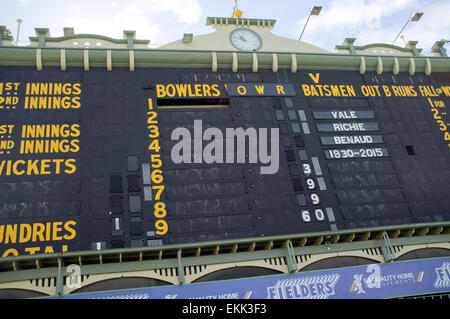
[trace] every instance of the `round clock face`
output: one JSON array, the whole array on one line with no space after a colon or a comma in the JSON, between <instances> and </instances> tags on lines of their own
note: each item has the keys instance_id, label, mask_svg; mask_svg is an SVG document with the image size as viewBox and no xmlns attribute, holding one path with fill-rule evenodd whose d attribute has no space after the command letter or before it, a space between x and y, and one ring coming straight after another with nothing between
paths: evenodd
<instances>
[{"instance_id":1,"label":"round clock face","mask_svg":"<svg viewBox=\"0 0 450 319\"><path fill-rule=\"evenodd\" d=\"M231 32L230 36L230 40L234 47L242 51L256 51L260 49L262 45L262 41L259 35L253 31L248 29L243 28L239 28Z\"/></svg>"}]
</instances>

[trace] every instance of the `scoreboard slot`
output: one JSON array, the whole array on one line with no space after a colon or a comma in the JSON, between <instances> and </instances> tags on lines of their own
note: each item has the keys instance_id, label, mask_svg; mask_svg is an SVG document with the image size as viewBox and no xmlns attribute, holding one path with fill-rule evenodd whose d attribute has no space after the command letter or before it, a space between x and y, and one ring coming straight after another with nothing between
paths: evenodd
<instances>
[{"instance_id":1,"label":"scoreboard slot","mask_svg":"<svg viewBox=\"0 0 450 319\"><path fill-rule=\"evenodd\" d=\"M80 180L40 180L38 181L8 182L0 183L0 200L6 200L14 197L15 196L25 196L62 195L79 194L80 192L81 183Z\"/></svg>"},{"instance_id":2,"label":"scoreboard slot","mask_svg":"<svg viewBox=\"0 0 450 319\"><path fill-rule=\"evenodd\" d=\"M194 182L203 181L222 180L239 179L243 178L243 174L242 169L238 166L227 166L222 168L216 167L206 168L202 168L180 169L179 170L169 169L165 170L165 178L168 183L190 183Z\"/></svg>"},{"instance_id":3,"label":"scoreboard slot","mask_svg":"<svg viewBox=\"0 0 450 319\"><path fill-rule=\"evenodd\" d=\"M371 175L353 174L355 175L334 176L332 179L333 183L336 188L354 188L365 187L388 186L394 186L399 185L398 177L394 174L384 174L380 175L370 174Z\"/></svg>"},{"instance_id":4,"label":"scoreboard slot","mask_svg":"<svg viewBox=\"0 0 450 319\"><path fill-rule=\"evenodd\" d=\"M199 200L188 200L167 202L167 209L171 212L173 212L173 216L190 218L188 217L192 216L215 215L242 214L247 212L249 208L248 206L247 198L240 196L235 196L232 198L225 198L219 199L219 198Z\"/></svg>"},{"instance_id":5,"label":"scoreboard slot","mask_svg":"<svg viewBox=\"0 0 450 319\"><path fill-rule=\"evenodd\" d=\"M221 183L194 183L183 185L169 185L165 188L165 192L168 200L171 200L181 198L204 197L211 196L229 196L234 195L238 196L245 193L245 182L223 182Z\"/></svg>"},{"instance_id":6,"label":"scoreboard slot","mask_svg":"<svg viewBox=\"0 0 450 319\"><path fill-rule=\"evenodd\" d=\"M207 108L225 108L230 107L230 98L205 98L201 99L157 99L157 109L186 109Z\"/></svg>"},{"instance_id":7,"label":"scoreboard slot","mask_svg":"<svg viewBox=\"0 0 450 319\"><path fill-rule=\"evenodd\" d=\"M327 164L329 169L332 174L346 173L359 172L393 172L394 168L390 160L359 160L361 161L353 160L348 160L344 161L328 162Z\"/></svg>"},{"instance_id":8,"label":"scoreboard slot","mask_svg":"<svg viewBox=\"0 0 450 319\"><path fill-rule=\"evenodd\" d=\"M71 216L80 215L81 211L81 202L74 200L69 200L65 201L46 201L24 202L4 202L0 203L0 220L7 220L12 219L12 220L41 217Z\"/></svg>"},{"instance_id":9,"label":"scoreboard slot","mask_svg":"<svg viewBox=\"0 0 450 319\"><path fill-rule=\"evenodd\" d=\"M253 219L251 214L240 214L238 215L214 216L203 216L199 218L178 219L174 219L170 220L171 226L173 228L173 232L181 234L181 233L188 234L194 232L202 232L202 235L210 233L216 233L218 230L223 231L249 229L252 225L252 219Z\"/></svg>"},{"instance_id":10,"label":"scoreboard slot","mask_svg":"<svg viewBox=\"0 0 450 319\"><path fill-rule=\"evenodd\" d=\"M379 188L377 189L343 190L337 190L337 196L340 203L345 204L353 203L357 204L362 203L381 202L385 203L392 202L400 202L405 201L405 197L402 190L398 188L381 189Z\"/></svg>"},{"instance_id":11,"label":"scoreboard slot","mask_svg":"<svg viewBox=\"0 0 450 319\"><path fill-rule=\"evenodd\" d=\"M348 220L367 220L372 219L377 224L377 218L386 218L390 216L407 216L411 214L409 207L406 203L381 203L379 204L369 204L358 206L342 206L341 209L344 218Z\"/></svg>"}]
</instances>

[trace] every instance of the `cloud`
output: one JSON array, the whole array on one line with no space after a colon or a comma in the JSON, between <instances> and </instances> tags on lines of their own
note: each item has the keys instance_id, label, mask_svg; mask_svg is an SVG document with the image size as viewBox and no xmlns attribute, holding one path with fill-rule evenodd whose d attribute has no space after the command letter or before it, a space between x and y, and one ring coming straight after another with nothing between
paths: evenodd
<instances>
[{"instance_id":1,"label":"cloud","mask_svg":"<svg viewBox=\"0 0 450 319\"><path fill-rule=\"evenodd\" d=\"M311 17L302 40L308 42L308 40L327 49L333 49L335 44L340 44L347 37L356 37L360 45L377 42L381 42L390 43L401 28L402 21L394 20L395 24L391 21L393 16L405 14L405 22L412 8L418 7L417 0L333 0L323 7L320 17ZM300 30L306 21L306 17L299 21Z\"/></svg>"},{"instance_id":2,"label":"cloud","mask_svg":"<svg viewBox=\"0 0 450 319\"><path fill-rule=\"evenodd\" d=\"M17 0L21 6L27 6L31 1L32 0Z\"/></svg>"},{"instance_id":3,"label":"cloud","mask_svg":"<svg viewBox=\"0 0 450 319\"><path fill-rule=\"evenodd\" d=\"M426 54L426 53L430 54L432 45L437 41L444 39L450 40L450 20L447 15L450 11L450 2L446 1L442 1L429 6L424 10L424 14L419 22L411 23L409 24L403 33L405 35L406 41L411 40L419 41L417 47L424 49L422 53Z\"/></svg>"},{"instance_id":4,"label":"cloud","mask_svg":"<svg viewBox=\"0 0 450 319\"><path fill-rule=\"evenodd\" d=\"M133 0L129 0L125 3L127 7L134 7L141 11L142 11L142 8L148 8L148 12L157 13L163 12L165 11L173 13L176 17L178 22L188 24L194 24L199 22L202 12L201 8L199 4L198 0Z\"/></svg>"},{"instance_id":5,"label":"cloud","mask_svg":"<svg viewBox=\"0 0 450 319\"><path fill-rule=\"evenodd\" d=\"M158 42L158 37L163 29L164 31L169 24L194 24L199 23L202 13L198 0L124 0L111 2L107 1L107 8L104 13L98 17L93 18L92 11L76 4L68 5L67 10L68 16L65 22L70 26L74 26L76 33L92 33L116 37L122 37L122 30L136 30L138 38L150 39L151 43ZM166 16L173 17L172 21L168 20ZM164 21L162 16L166 17Z\"/></svg>"}]
</instances>

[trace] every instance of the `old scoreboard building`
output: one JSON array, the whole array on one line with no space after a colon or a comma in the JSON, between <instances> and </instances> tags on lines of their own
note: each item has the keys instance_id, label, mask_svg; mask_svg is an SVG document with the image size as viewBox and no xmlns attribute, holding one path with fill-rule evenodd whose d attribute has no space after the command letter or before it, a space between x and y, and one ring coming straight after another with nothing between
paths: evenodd
<instances>
[{"instance_id":1,"label":"old scoreboard building","mask_svg":"<svg viewBox=\"0 0 450 319\"><path fill-rule=\"evenodd\" d=\"M450 61L440 40L432 48L433 56L424 56L414 40L403 47L385 44L354 45L355 39L347 38L331 52L297 40L280 37L271 33L276 20L210 17L205 22L215 30L205 35L184 34L183 39L149 50L149 41L136 39L135 31L125 31L123 40L92 34L76 34L73 28L65 28L63 37L51 37L49 29L38 29L29 46L16 46L4 27L0 27L0 294L2 298L48 297L81 298L387 298L449 295L450 283Z\"/></svg>"}]
</instances>

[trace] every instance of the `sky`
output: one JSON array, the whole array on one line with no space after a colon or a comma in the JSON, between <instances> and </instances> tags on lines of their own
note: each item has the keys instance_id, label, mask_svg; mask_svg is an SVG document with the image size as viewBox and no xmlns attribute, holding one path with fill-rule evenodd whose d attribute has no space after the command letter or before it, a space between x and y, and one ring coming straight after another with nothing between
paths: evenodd
<instances>
[{"instance_id":1,"label":"sky","mask_svg":"<svg viewBox=\"0 0 450 319\"><path fill-rule=\"evenodd\" d=\"M323 6L320 16L311 16L301 40L334 52L334 46L342 43L345 38L356 38L355 45L363 45L371 43L391 43L413 12L424 12L420 21L409 23L395 44L403 47L407 41L418 41L417 48L424 48L422 53L429 55L434 42L443 39L450 40L450 0L306 0L238 0L238 6L243 12L243 18L264 18L277 20L273 33L280 36L298 39L312 6ZM206 25L206 17L230 17L235 0L1 0L0 25L5 25L16 39L18 25L17 18L22 18L19 37L20 45L26 45L29 37L35 35L34 28L49 28L51 36L58 37L63 35L63 27L73 27L76 33L85 33L98 34L115 38L123 38L123 30L135 30L137 38L150 40L150 47L154 48L173 41L181 39L184 33L192 33L196 35L211 33L213 29ZM450 44L445 46L450 52Z\"/></svg>"}]
</instances>

